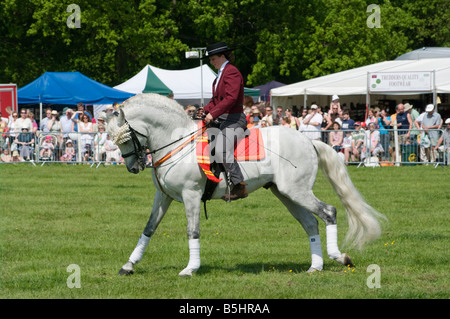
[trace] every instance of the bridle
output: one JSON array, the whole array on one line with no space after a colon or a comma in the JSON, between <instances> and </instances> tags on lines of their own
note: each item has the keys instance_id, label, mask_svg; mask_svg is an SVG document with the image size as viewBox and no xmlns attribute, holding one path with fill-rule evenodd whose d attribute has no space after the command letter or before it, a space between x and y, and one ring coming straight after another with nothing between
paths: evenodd
<instances>
[{"instance_id":1,"label":"bridle","mask_svg":"<svg viewBox=\"0 0 450 319\"><path fill-rule=\"evenodd\" d=\"M130 133L130 137L132 142L133 142L134 150L130 152L123 154L122 155L123 158L127 158L131 156L136 156L138 161L140 162L144 162L145 155L147 155L146 149L147 150L148 149L147 145L142 146L137 136L138 135L147 138L147 136L139 132L132 128L126 120L125 119L125 124L128 125L128 129Z\"/></svg>"}]
</instances>

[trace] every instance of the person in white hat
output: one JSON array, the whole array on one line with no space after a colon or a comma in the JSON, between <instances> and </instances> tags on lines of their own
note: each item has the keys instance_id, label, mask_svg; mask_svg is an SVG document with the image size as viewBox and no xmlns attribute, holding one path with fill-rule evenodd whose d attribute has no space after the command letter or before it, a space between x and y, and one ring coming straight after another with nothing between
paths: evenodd
<instances>
[{"instance_id":1,"label":"person in white hat","mask_svg":"<svg viewBox=\"0 0 450 319\"><path fill-rule=\"evenodd\" d=\"M306 116L303 122L304 126L305 125L303 134L307 136L309 138L313 140L320 140L321 138L321 134L320 132L323 119L322 115L318 112L318 107L316 104L312 104L314 105L311 105L311 113Z\"/></svg>"},{"instance_id":2,"label":"person in white hat","mask_svg":"<svg viewBox=\"0 0 450 319\"><path fill-rule=\"evenodd\" d=\"M335 94L332 97L330 104L330 108L328 114L325 115L325 119L327 120L327 124L326 126L321 129L323 130L332 130L333 123L337 121L342 127L342 120L343 116L342 111L339 100L339 96Z\"/></svg>"},{"instance_id":3,"label":"person in white hat","mask_svg":"<svg viewBox=\"0 0 450 319\"><path fill-rule=\"evenodd\" d=\"M62 133L62 127L59 119L59 115L58 111L52 109L50 121L49 119L47 122L47 126L48 132L55 136L57 139L57 145L55 145L55 147L60 146L62 143L63 136Z\"/></svg>"},{"instance_id":4,"label":"person in white hat","mask_svg":"<svg viewBox=\"0 0 450 319\"><path fill-rule=\"evenodd\" d=\"M439 132L435 130L440 128L442 124L442 120L440 114L436 112L435 111L435 106L432 104L428 104L425 111L426 111L427 115L424 116L422 124L424 130L431 130L428 132L431 142L432 146L435 146L439 137ZM434 144L433 142L434 139Z\"/></svg>"},{"instance_id":5,"label":"person in white hat","mask_svg":"<svg viewBox=\"0 0 450 319\"><path fill-rule=\"evenodd\" d=\"M65 143L65 152L60 158L61 161L72 161L75 155L75 149L73 145L73 143L71 139L67 139Z\"/></svg>"},{"instance_id":6,"label":"person in white hat","mask_svg":"<svg viewBox=\"0 0 450 319\"><path fill-rule=\"evenodd\" d=\"M330 108L328 114L325 114L324 116L327 122L326 126L321 129L323 130L332 130L334 122L338 122L342 127L342 122L343 116L342 111L339 100L339 96L335 94L335 95L332 96L332 100L330 103Z\"/></svg>"},{"instance_id":7,"label":"person in white hat","mask_svg":"<svg viewBox=\"0 0 450 319\"><path fill-rule=\"evenodd\" d=\"M71 133L72 129L72 116L74 111L71 108L67 107L63 110L64 115L60 119L61 129L63 133L63 140L66 141L69 139L69 134Z\"/></svg>"},{"instance_id":8,"label":"person in white hat","mask_svg":"<svg viewBox=\"0 0 450 319\"><path fill-rule=\"evenodd\" d=\"M425 145L421 142L420 149L420 155L421 161L426 163L429 161L434 162L435 160L434 152L431 151L437 144L439 137L439 131L436 129L439 129L442 123L441 117L438 113L434 111L435 107L433 104L428 104L425 109L425 112L420 115L415 122L417 127L419 127L423 130L421 134L421 139L429 139L431 145Z\"/></svg>"}]
</instances>

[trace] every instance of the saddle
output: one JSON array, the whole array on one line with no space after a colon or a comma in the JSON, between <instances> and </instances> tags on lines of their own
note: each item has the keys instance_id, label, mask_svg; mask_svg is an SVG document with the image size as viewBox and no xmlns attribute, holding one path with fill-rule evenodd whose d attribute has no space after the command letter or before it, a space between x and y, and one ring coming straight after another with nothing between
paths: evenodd
<instances>
[{"instance_id":1,"label":"saddle","mask_svg":"<svg viewBox=\"0 0 450 319\"><path fill-rule=\"evenodd\" d=\"M206 204L206 201L211 199L213 193L218 184L223 179L219 179L220 174L224 171L223 165L214 161L211 162L211 153L207 130L203 134L198 137L196 149L198 163L207 177L207 181L205 186L205 190L202 197L202 201ZM234 156L238 162L259 161L265 158L265 151L262 136L259 128L247 130L246 138L241 140L235 145ZM199 121L198 125L199 129L204 125L203 121Z\"/></svg>"}]
</instances>

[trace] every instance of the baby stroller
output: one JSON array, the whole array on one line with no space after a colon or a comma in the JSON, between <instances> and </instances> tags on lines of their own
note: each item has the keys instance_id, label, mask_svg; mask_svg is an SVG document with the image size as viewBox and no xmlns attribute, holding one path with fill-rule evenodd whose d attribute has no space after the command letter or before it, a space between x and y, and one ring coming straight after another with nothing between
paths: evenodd
<instances>
[{"instance_id":1,"label":"baby stroller","mask_svg":"<svg viewBox=\"0 0 450 319\"><path fill-rule=\"evenodd\" d=\"M82 154L82 161L87 162L93 162L93 160L94 154L92 149L91 144L85 144L84 152Z\"/></svg>"},{"instance_id":2,"label":"baby stroller","mask_svg":"<svg viewBox=\"0 0 450 319\"><path fill-rule=\"evenodd\" d=\"M51 135L47 135L45 136L41 136L39 139L39 148L38 155L39 161L47 162L51 161L55 161L55 153L57 144L57 140L56 136Z\"/></svg>"}]
</instances>

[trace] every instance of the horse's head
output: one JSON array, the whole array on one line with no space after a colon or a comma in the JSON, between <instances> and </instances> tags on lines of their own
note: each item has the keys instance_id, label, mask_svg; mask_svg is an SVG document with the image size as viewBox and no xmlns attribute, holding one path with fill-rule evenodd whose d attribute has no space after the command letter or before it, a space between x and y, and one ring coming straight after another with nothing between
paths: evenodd
<instances>
[{"instance_id":1,"label":"horse's head","mask_svg":"<svg viewBox=\"0 0 450 319\"><path fill-rule=\"evenodd\" d=\"M107 116L107 127L108 135L111 139L119 148L125 161L126 166L129 172L136 174L145 169L145 159L147 147L147 137L132 128L126 120L122 108L120 108L117 116L113 115Z\"/></svg>"}]
</instances>

